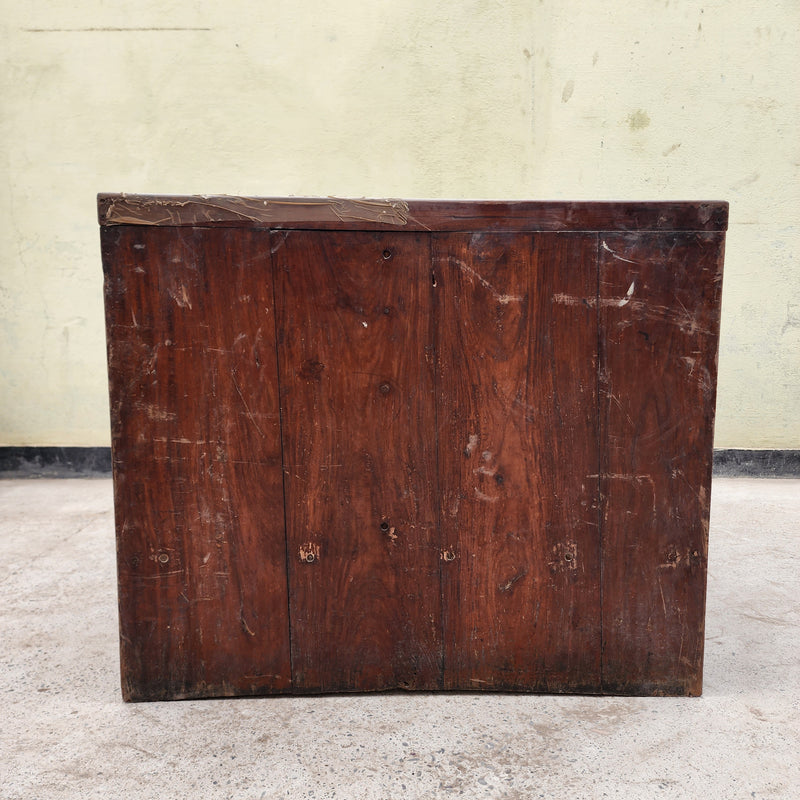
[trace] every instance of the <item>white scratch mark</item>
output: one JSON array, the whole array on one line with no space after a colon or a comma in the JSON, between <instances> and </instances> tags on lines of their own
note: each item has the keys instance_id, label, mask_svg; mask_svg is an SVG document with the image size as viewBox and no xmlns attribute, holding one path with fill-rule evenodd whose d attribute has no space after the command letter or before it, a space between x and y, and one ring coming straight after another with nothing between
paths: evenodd
<instances>
[{"instance_id":1,"label":"white scratch mark","mask_svg":"<svg viewBox=\"0 0 800 800\"><path fill-rule=\"evenodd\" d=\"M679 359L686 364L689 369L689 373L690 377L693 374L696 363L696 359L690 356L684 356Z\"/></svg>"},{"instance_id":2,"label":"white scratch mark","mask_svg":"<svg viewBox=\"0 0 800 800\"><path fill-rule=\"evenodd\" d=\"M563 305L572 306L583 306L592 308L596 307L597 301L597 297L588 297L584 298L566 294L564 293L557 293L553 295L553 302Z\"/></svg>"},{"instance_id":3,"label":"white scratch mark","mask_svg":"<svg viewBox=\"0 0 800 800\"><path fill-rule=\"evenodd\" d=\"M635 281L632 281L627 291L626 296L618 301L618 307L622 307L626 305L630 300L634 292L635 288Z\"/></svg>"},{"instance_id":4,"label":"white scratch mark","mask_svg":"<svg viewBox=\"0 0 800 800\"><path fill-rule=\"evenodd\" d=\"M657 513L657 500L655 483L651 475L647 474L593 473L585 477L594 479L601 478L611 480L616 480L633 483L645 483L649 486L652 497L652 516L655 521Z\"/></svg>"},{"instance_id":5,"label":"white scratch mark","mask_svg":"<svg viewBox=\"0 0 800 800\"><path fill-rule=\"evenodd\" d=\"M657 573L657 580L661 597L662 605L665 618L667 618L668 614L662 584L660 574Z\"/></svg>"},{"instance_id":6,"label":"white scratch mark","mask_svg":"<svg viewBox=\"0 0 800 800\"><path fill-rule=\"evenodd\" d=\"M362 321L361 323L364 328L366 328L368 327L368 323L366 321Z\"/></svg>"},{"instance_id":7,"label":"white scratch mark","mask_svg":"<svg viewBox=\"0 0 800 800\"><path fill-rule=\"evenodd\" d=\"M187 444L201 445L209 443L205 440L196 440L185 438L154 437L153 441L164 443Z\"/></svg>"},{"instance_id":8,"label":"white scratch mark","mask_svg":"<svg viewBox=\"0 0 800 800\"><path fill-rule=\"evenodd\" d=\"M153 575L147 575L139 576L137 580L159 580L169 576L183 574L183 569L174 570L165 572L161 572L157 574Z\"/></svg>"},{"instance_id":9,"label":"white scratch mark","mask_svg":"<svg viewBox=\"0 0 800 800\"><path fill-rule=\"evenodd\" d=\"M615 404L624 415L631 427L635 427L635 424L625 408L623 407L622 403L618 397L610 391L607 391L607 395L610 400L615 403Z\"/></svg>"},{"instance_id":10,"label":"white scratch mark","mask_svg":"<svg viewBox=\"0 0 800 800\"><path fill-rule=\"evenodd\" d=\"M475 487L474 492L477 499L486 502L494 503L498 501L499 497L493 497L485 494Z\"/></svg>"},{"instance_id":11,"label":"white scratch mark","mask_svg":"<svg viewBox=\"0 0 800 800\"><path fill-rule=\"evenodd\" d=\"M512 295L500 293L492 284L463 261L453 256L441 257L434 260L441 261L445 261L456 266L463 272L478 282L494 296L498 303L505 305L515 302L520 302L524 300L524 296L518 295Z\"/></svg>"},{"instance_id":12,"label":"white scratch mark","mask_svg":"<svg viewBox=\"0 0 800 800\"><path fill-rule=\"evenodd\" d=\"M169 290L169 294L179 307L192 309L192 304L190 300L185 286L181 285L178 291Z\"/></svg>"},{"instance_id":13,"label":"white scratch mark","mask_svg":"<svg viewBox=\"0 0 800 800\"><path fill-rule=\"evenodd\" d=\"M171 412L152 406L147 406L146 413L149 419L159 421L172 421L177 419L177 415L175 412Z\"/></svg>"},{"instance_id":14,"label":"white scratch mark","mask_svg":"<svg viewBox=\"0 0 800 800\"><path fill-rule=\"evenodd\" d=\"M634 264L638 264L639 262L625 258L619 255L608 246L605 240L603 240L602 245L603 249L610 253L615 259L628 263Z\"/></svg>"},{"instance_id":15,"label":"white scratch mark","mask_svg":"<svg viewBox=\"0 0 800 800\"><path fill-rule=\"evenodd\" d=\"M271 247L270 252L271 254L275 254L285 243L290 231L286 229L282 234L279 241Z\"/></svg>"},{"instance_id":16,"label":"white scratch mark","mask_svg":"<svg viewBox=\"0 0 800 800\"><path fill-rule=\"evenodd\" d=\"M239 386L235 376L235 372L231 372L231 377L235 388L244 406L249 418L262 437L265 437L264 433L258 425L251 410L248 405Z\"/></svg>"},{"instance_id":17,"label":"white scratch mark","mask_svg":"<svg viewBox=\"0 0 800 800\"><path fill-rule=\"evenodd\" d=\"M481 466L474 470L473 471L474 474L480 474L490 476L494 476L497 471L495 468L489 468L485 466L481 465Z\"/></svg>"},{"instance_id":18,"label":"white scratch mark","mask_svg":"<svg viewBox=\"0 0 800 800\"><path fill-rule=\"evenodd\" d=\"M474 434L469 434L468 441L464 452L466 456L471 456L474 451L478 445L479 439L478 435Z\"/></svg>"},{"instance_id":19,"label":"white scratch mark","mask_svg":"<svg viewBox=\"0 0 800 800\"><path fill-rule=\"evenodd\" d=\"M243 627L247 634L254 638L256 635L249 626L246 621L244 617L243 613L240 613L240 620Z\"/></svg>"}]
</instances>

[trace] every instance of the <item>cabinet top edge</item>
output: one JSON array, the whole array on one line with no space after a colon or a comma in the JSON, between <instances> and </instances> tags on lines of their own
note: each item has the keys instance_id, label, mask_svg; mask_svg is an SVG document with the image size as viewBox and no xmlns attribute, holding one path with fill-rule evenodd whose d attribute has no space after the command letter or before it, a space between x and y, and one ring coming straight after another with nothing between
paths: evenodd
<instances>
[{"instance_id":1,"label":"cabinet top edge","mask_svg":"<svg viewBox=\"0 0 800 800\"><path fill-rule=\"evenodd\" d=\"M146 195L121 193L100 193L97 197L99 225L104 226L127 225L188 227L195 226L290 229L353 230L468 231L472 230L513 231L726 231L728 223L728 203L721 201L673 202L635 202L451 200L417 200L320 197L267 197Z\"/></svg>"}]
</instances>

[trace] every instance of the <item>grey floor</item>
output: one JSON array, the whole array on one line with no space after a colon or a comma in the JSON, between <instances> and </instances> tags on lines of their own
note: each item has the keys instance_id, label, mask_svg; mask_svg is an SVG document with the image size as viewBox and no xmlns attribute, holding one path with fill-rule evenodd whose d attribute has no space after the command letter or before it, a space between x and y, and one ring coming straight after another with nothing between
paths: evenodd
<instances>
[{"instance_id":1,"label":"grey floor","mask_svg":"<svg viewBox=\"0 0 800 800\"><path fill-rule=\"evenodd\" d=\"M704 696L695 699L403 694L299 698L273 698L125 705L119 694L111 485L107 480L0 481L0 744L0 797L5 798L356 798L692 798L800 798L800 559L800 480L716 479L713 490Z\"/></svg>"}]
</instances>

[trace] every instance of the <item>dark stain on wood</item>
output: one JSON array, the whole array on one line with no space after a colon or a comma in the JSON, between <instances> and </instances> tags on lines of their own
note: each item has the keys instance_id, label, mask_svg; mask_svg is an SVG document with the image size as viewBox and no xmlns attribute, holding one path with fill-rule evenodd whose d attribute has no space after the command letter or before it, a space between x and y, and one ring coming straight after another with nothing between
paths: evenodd
<instances>
[{"instance_id":1,"label":"dark stain on wood","mask_svg":"<svg viewBox=\"0 0 800 800\"><path fill-rule=\"evenodd\" d=\"M105 285L118 559L122 687L126 700L393 689L478 689L635 694L699 694L701 690L711 462L722 263L727 207L725 203L479 203L318 199L183 198L101 195L99 201Z\"/></svg>"}]
</instances>

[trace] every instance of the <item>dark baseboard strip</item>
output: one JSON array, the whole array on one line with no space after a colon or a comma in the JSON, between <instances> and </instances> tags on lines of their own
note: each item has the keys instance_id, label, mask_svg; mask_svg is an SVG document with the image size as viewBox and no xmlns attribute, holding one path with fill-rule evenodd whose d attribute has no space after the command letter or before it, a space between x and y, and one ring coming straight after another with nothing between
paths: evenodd
<instances>
[{"instance_id":1,"label":"dark baseboard strip","mask_svg":"<svg viewBox=\"0 0 800 800\"><path fill-rule=\"evenodd\" d=\"M110 447L0 447L0 479L29 478L110 478L112 468Z\"/></svg>"},{"instance_id":2,"label":"dark baseboard strip","mask_svg":"<svg viewBox=\"0 0 800 800\"><path fill-rule=\"evenodd\" d=\"M800 477L800 450L758 450L720 449L714 451L713 475L723 477Z\"/></svg>"},{"instance_id":3,"label":"dark baseboard strip","mask_svg":"<svg viewBox=\"0 0 800 800\"><path fill-rule=\"evenodd\" d=\"M0 447L0 479L21 478L58 478L109 477L111 473L111 455L109 447ZM800 450L758 450L720 449L714 451L713 472L715 476L742 477L800 477Z\"/></svg>"}]
</instances>

